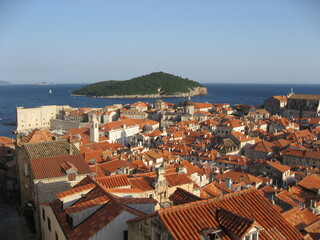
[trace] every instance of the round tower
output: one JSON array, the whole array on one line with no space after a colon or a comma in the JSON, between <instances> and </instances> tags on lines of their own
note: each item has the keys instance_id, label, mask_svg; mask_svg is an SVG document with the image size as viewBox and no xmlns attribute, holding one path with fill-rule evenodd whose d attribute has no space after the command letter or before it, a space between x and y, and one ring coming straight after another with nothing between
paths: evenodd
<instances>
[{"instance_id":1,"label":"round tower","mask_svg":"<svg viewBox=\"0 0 320 240\"><path fill-rule=\"evenodd\" d=\"M190 97L190 95L186 101L185 100L184 107L184 112L185 114L189 114L193 115L194 113L194 105Z\"/></svg>"}]
</instances>

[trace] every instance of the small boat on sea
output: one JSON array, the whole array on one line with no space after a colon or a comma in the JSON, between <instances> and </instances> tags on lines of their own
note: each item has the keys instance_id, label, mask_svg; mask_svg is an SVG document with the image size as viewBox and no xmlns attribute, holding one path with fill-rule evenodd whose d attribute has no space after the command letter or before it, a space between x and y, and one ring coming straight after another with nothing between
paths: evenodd
<instances>
[{"instance_id":1,"label":"small boat on sea","mask_svg":"<svg viewBox=\"0 0 320 240\"><path fill-rule=\"evenodd\" d=\"M51 88L49 91L50 95L52 92Z\"/></svg>"}]
</instances>

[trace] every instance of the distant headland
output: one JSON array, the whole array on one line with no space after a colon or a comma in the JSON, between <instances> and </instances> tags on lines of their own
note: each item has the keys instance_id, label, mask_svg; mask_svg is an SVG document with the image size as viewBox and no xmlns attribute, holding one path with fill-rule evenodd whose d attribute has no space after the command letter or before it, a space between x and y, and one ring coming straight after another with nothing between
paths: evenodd
<instances>
[{"instance_id":1,"label":"distant headland","mask_svg":"<svg viewBox=\"0 0 320 240\"><path fill-rule=\"evenodd\" d=\"M116 81L112 80L108 81L104 81L88 85L78 90L73 91L73 95L80 95L104 98L151 98L174 97L182 97L203 95L207 95L207 89L198 82L170 74L163 72L156 72L149 74L123 81Z\"/></svg>"},{"instance_id":2,"label":"distant headland","mask_svg":"<svg viewBox=\"0 0 320 240\"><path fill-rule=\"evenodd\" d=\"M55 85L55 83L53 82L40 82L38 83L34 84L36 85Z\"/></svg>"},{"instance_id":3,"label":"distant headland","mask_svg":"<svg viewBox=\"0 0 320 240\"><path fill-rule=\"evenodd\" d=\"M5 81L0 81L0 85L7 85L11 84L11 82Z\"/></svg>"}]
</instances>

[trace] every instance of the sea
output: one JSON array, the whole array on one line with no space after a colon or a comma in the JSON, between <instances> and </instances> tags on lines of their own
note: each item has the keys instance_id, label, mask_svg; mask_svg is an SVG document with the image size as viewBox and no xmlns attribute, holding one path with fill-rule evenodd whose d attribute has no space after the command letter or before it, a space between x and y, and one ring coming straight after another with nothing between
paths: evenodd
<instances>
[{"instance_id":1,"label":"sea","mask_svg":"<svg viewBox=\"0 0 320 240\"><path fill-rule=\"evenodd\" d=\"M146 98L140 99L117 99L97 98L82 96L72 96L72 91L80 88L87 84L67 84L45 85L27 85L14 84L10 85L0 85L0 136L14 137L12 132L16 127L12 125L4 125L3 122L16 121L16 107L23 107L27 108L45 105L69 105L72 107L102 107L115 104L130 104L139 101L154 103L157 99ZM320 94L320 85L265 84L202 84L208 88L208 94L205 96L200 96L192 97L193 102L226 103L233 105L237 104L254 105L254 106L263 104L264 100L274 95L287 95L292 89L294 93L309 94ZM162 98L165 102L169 102L177 104L181 101L185 101L187 98Z\"/></svg>"}]
</instances>

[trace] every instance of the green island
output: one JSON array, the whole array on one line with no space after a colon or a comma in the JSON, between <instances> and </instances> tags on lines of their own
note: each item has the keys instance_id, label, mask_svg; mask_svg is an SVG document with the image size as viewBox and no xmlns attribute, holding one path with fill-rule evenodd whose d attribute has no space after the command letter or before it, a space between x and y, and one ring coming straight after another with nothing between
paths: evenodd
<instances>
[{"instance_id":1,"label":"green island","mask_svg":"<svg viewBox=\"0 0 320 240\"><path fill-rule=\"evenodd\" d=\"M167 73L163 72L155 72L150 74L137 77L129 80L119 81L109 80L111 81L104 81L88 85L78 90L73 91L73 95L81 95L98 97L113 98L141 98L145 97L149 98L170 97L180 97L202 95L207 95L207 89L199 83L195 81L184 78Z\"/></svg>"}]
</instances>

